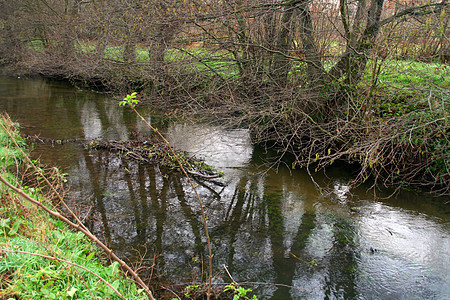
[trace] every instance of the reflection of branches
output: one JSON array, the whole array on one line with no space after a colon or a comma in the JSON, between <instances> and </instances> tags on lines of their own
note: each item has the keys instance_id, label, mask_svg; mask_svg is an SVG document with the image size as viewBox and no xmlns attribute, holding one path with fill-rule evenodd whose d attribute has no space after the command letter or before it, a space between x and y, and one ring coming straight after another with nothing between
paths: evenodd
<instances>
[{"instance_id":1,"label":"reflection of branches","mask_svg":"<svg viewBox=\"0 0 450 300\"><path fill-rule=\"evenodd\" d=\"M125 171L124 174L124 178L126 182L128 189L129 194L129 198L133 206L135 222L136 229L137 235L138 237L143 236L144 236L142 232L141 233L141 228L147 226L142 226L143 219L142 221L141 216L141 210L137 202L135 191L132 180L131 176L130 171ZM129 170L129 168L128 163L124 160L122 160L122 164L124 165L125 170ZM140 170L138 172L138 177L141 177ZM142 197L142 193L140 196ZM141 183L140 180L139 183Z\"/></svg>"},{"instance_id":2,"label":"reflection of branches","mask_svg":"<svg viewBox=\"0 0 450 300\"><path fill-rule=\"evenodd\" d=\"M284 228L282 221L282 214L277 199L275 202L268 205L276 205L271 214L269 211L269 220L272 219L272 230L268 231L271 237L273 253L273 262L277 277L275 281L276 283L292 284L297 266L297 264L293 261L294 257L284 258L283 230ZM308 240L315 227L315 213L306 211L304 213L291 247L291 252L296 254L293 256L298 258L303 252L307 245ZM284 289L278 288L273 297L275 299L279 299L283 298ZM280 215L275 216L276 212Z\"/></svg>"},{"instance_id":3,"label":"reflection of branches","mask_svg":"<svg viewBox=\"0 0 450 300\"><path fill-rule=\"evenodd\" d=\"M131 94L127 96L121 103L121 105L128 105L145 124L162 139L169 149L171 154L172 154L181 170L187 179L195 194L197 199L200 206L201 214L203 222L207 243L209 255L208 254L209 264L209 275L207 287L207 299L209 300L211 295L212 277L212 251L210 238L207 223L207 219L202 201L195 186L191 180L186 170L183 166L171 145L158 129L155 128L150 124L147 121L135 108L133 100L135 99L136 93Z\"/></svg>"},{"instance_id":4,"label":"reflection of branches","mask_svg":"<svg viewBox=\"0 0 450 300\"><path fill-rule=\"evenodd\" d=\"M248 221L249 217L248 211L253 208L253 200L254 195L246 190L249 188L251 189L254 183L248 181L248 178L241 177L236 185L233 195L230 200L221 224L215 226L214 230L215 234L226 236L229 245L228 250L229 251L227 260L229 266L233 266L235 262L234 256L235 252L235 248L234 244L238 235L239 228ZM244 213L244 206L248 207ZM254 178L256 177L249 177Z\"/></svg>"},{"instance_id":5,"label":"reflection of branches","mask_svg":"<svg viewBox=\"0 0 450 300\"><path fill-rule=\"evenodd\" d=\"M196 249L199 253L203 252L201 245L202 245L201 238L200 229L199 231L200 225L191 208L186 201L186 196L180 179L177 175L173 174L170 178L174 184L175 191L181 206L183 213L191 226L195 239L195 245Z\"/></svg>"},{"instance_id":6,"label":"reflection of branches","mask_svg":"<svg viewBox=\"0 0 450 300\"><path fill-rule=\"evenodd\" d=\"M345 299L353 299L357 298L357 292L355 285L356 275L358 271L358 264L355 257L357 245L356 244L357 241L353 226L345 220L338 218L333 225L333 246L330 251L332 259L330 261L328 266L329 270L325 285L327 289L335 291L339 290L343 293L342 297Z\"/></svg>"},{"instance_id":7,"label":"reflection of branches","mask_svg":"<svg viewBox=\"0 0 450 300\"><path fill-rule=\"evenodd\" d=\"M234 232L241 224L246 221L246 218L242 218L244 207L245 203L248 209L250 205L252 194L247 192L246 188L248 184L253 185L247 181L245 177L241 177L231 200L225 216L224 223L220 226L224 228L230 229L230 232Z\"/></svg>"},{"instance_id":8,"label":"reflection of branches","mask_svg":"<svg viewBox=\"0 0 450 300\"><path fill-rule=\"evenodd\" d=\"M106 213L105 204L104 206L103 196L105 189L101 186L98 173L94 163L93 164L93 159L88 150L83 150L83 152L87 168L90 176L89 177L91 181L93 186L92 186L97 209L101 215L102 224L105 236L105 241L110 244L111 241L111 234ZM104 177L103 182L107 182L105 180L108 176L108 168L104 172ZM98 156L101 157L103 153L98 153Z\"/></svg>"},{"instance_id":9,"label":"reflection of branches","mask_svg":"<svg viewBox=\"0 0 450 300\"><path fill-rule=\"evenodd\" d=\"M140 206L142 207L141 218L141 219L139 226L137 223L137 231L139 235L139 233L145 238L147 230L148 224L149 213L147 196L146 187L146 177L144 165L138 164L139 189L139 190L139 195L141 202ZM151 194L150 197L152 196Z\"/></svg>"},{"instance_id":10,"label":"reflection of branches","mask_svg":"<svg viewBox=\"0 0 450 300\"><path fill-rule=\"evenodd\" d=\"M155 172L149 170L150 187L152 190L152 195L156 195L152 199L152 205L159 214L155 216L156 220L156 229L155 244L155 248L162 250L163 246L162 239L164 231L164 226L166 222L167 216L167 195L169 188L170 183L167 177L165 176L162 177L163 181L163 184L159 192L157 191L156 186L156 181ZM162 256L162 260L161 264L164 265L164 256Z\"/></svg>"}]
</instances>

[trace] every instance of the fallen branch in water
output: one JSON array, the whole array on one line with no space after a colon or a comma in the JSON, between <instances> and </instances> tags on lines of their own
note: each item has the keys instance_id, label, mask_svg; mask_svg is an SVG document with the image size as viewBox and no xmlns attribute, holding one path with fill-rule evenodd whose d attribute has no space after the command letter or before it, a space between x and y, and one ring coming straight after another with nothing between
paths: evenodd
<instances>
[{"instance_id":1,"label":"fallen branch in water","mask_svg":"<svg viewBox=\"0 0 450 300\"><path fill-rule=\"evenodd\" d=\"M179 170L178 159L187 173L196 177L206 180L216 179L222 177L220 173L200 159L190 156L186 153L181 151L175 151L173 154L167 144L154 137L150 137L145 139L141 138L125 141L105 141L78 139L54 140L56 139L45 138L36 135L25 137L29 141L55 145L59 145L69 143L75 143L83 145L89 149L100 150L105 150L118 153L121 157L144 163L157 163L167 168Z\"/></svg>"}]
</instances>

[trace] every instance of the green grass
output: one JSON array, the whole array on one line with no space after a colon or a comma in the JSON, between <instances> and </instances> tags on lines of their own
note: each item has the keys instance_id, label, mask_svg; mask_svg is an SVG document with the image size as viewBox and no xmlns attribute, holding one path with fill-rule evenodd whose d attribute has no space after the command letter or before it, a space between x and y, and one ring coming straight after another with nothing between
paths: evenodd
<instances>
[{"instance_id":1,"label":"green grass","mask_svg":"<svg viewBox=\"0 0 450 300\"><path fill-rule=\"evenodd\" d=\"M385 117L400 116L418 111L425 112L436 115L436 118L448 118L450 111L450 66L438 63L427 63L412 61L389 60L382 65L376 88L374 92L375 99L372 103L372 110L379 116ZM362 88L370 86L371 80L372 65L370 62L364 80L361 84Z\"/></svg>"},{"instance_id":2,"label":"green grass","mask_svg":"<svg viewBox=\"0 0 450 300\"><path fill-rule=\"evenodd\" d=\"M0 221L2 227L0 231L1 236L0 241L2 246L14 251L20 251L45 255L65 260L80 265L103 278L129 299L146 299L145 293L137 288L135 284L125 278L118 268L118 263L114 263L109 266L102 264L98 258L99 254L97 250L82 233L69 232L63 222L59 221L42 219L43 216L27 216L10 208L3 211ZM10 279L1 283L3 290L0 294L16 295L23 299L90 299L94 298L109 299L119 298L110 287L86 270L58 261L23 253L5 253L0 262L0 273L4 278L7 273Z\"/></svg>"},{"instance_id":3,"label":"green grass","mask_svg":"<svg viewBox=\"0 0 450 300\"><path fill-rule=\"evenodd\" d=\"M86 53L95 53L96 48L96 44L94 42L86 41L87 42L77 43L76 42L77 49L78 51Z\"/></svg>"},{"instance_id":4,"label":"green grass","mask_svg":"<svg viewBox=\"0 0 450 300\"><path fill-rule=\"evenodd\" d=\"M118 46L109 46L105 48L104 58L111 59L113 59L123 61L123 51L122 47Z\"/></svg>"},{"instance_id":5,"label":"green grass","mask_svg":"<svg viewBox=\"0 0 450 300\"><path fill-rule=\"evenodd\" d=\"M30 44L30 48L36 50L34 51L43 52L45 48L44 42L41 40L32 40Z\"/></svg>"},{"instance_id":6,"label":"green grass","mask_svg":"<svg viewBox=\"0 0 450 300\"><path fill-rule=\"evenodd\" d=\"M395 60L389 60L382 65L379 77L379 84L383 85L387 85L398 88L430 89L434 89L438 88L443 89L450 89L450 66L445 64L435 63L429 63L413 61ZM370 81L371 71L369 66L367 74L368 74L367 79Z\"/></svg>"},{"instance_id":7,"label":"green grass","mask_svg":"<svg viewBox=\"0 0 450 300\"><path fill-rule=\"evenodd\" d=\"M12 141L4 130L0 130L0 165L4 168L8 168L19 164L23 161L23 157L20 150L16 148ZM25 149L26 145L24 140L19 135L17 130L13 131L13 136L18 144ZM10 124L16 128L20 127L16 124Z\"/></svg>"},{"instance_id":8,"label":"green grass","mask_svg":"<svg viewBox=\"0 0 450 300\"><path fill-rule=\"evenodd\" d=\"M102 254L94 244L82 233L70 231L62 221L52 218L45 212L31 205L1 183L0 188L0 299L18 298L23 299L121 299L110 287L97 277L99 276L115 288L127 299L147 299L144 291L138 288L134 282L124 276L118 267L118 262L108 265L101 258ZM0 166L0 174L15 186L19 181L15 175L23 160L22 153L12 149L15 147L3 127L0 127L0 150L3 155L7 154ZM15 140L24 148L25 143L18 133L17 126L12 124L8 118L1 117L0 121L12 135ZM23 190L32 197L52 207L51 202L38 193L35 189L19 184L19 188ZM36 255L42 255L58 259L45 258Z\"/></svg>"},{"instance_id":9,"label":"green grass","mask_svg":"<svg viewBox=\"0 0 450 300\"><path fill-rule=\"evenodd\" d=\"M392 59L384 61L378 78L378 85L395 88L404 88L423 89L427 90L434 89L441 89L448 90L450 87L450 66L439 63L428 63L415 61L397 60ZM212 52L208 49L201 47L191 47L183 49L168 49L165 53L165 61L169 63L175 63L175 67L187 70L194 70L206 75L211 75L218 74L224 78L236 78L238 75L238 68L230 53L226 52ZM108 45L104 54L104 58L123 61L123 54L124 46ZM148 62L150 58L147 47L138 46L136 50L136 58L138 62ZM79 51L90 53L94 53L96 45L94 42L86 41L78 45ZM290 74L292 79L298 76L303 76L304 63L297 63ZM366 74L362 84L370 84L371 81L373 61L369 61L366 70ZM36 40L31 42L31 47L38 51L43 51L44 47L43 42ZM325 61L324 65L327 70L331 68L332 63Z\"/></svg>"},{"instance_id":10,"label":"green grass","mask_svg":"<svg viewBox=\"0 0 450 300\"><path fill-rule=\"evenodd\" d=\"M219 53L211 53L207 50L202 48L194 48L185 50L173 49L168 49L165 53L165 61L170 63L187 62L186 64L179 64L179 67L188 70L194 70L207 75L213 75L217 74L225 78L235 78L238 74L238 70L235 63L231 60L231 56L229 54ZM104 58L114 60L123 61L123 56L124 46L107 45L104 54ZM136 49L136 60L139 62L149 62L150 58L149 53L147 48L138 46ZM77 50L86 53L95 53L96 44L93 42L88 41L77 44ZM44 46L42 41L36 40L31 42L31 48L40 52L44 51Z\"/></svg>"}]
</instances>

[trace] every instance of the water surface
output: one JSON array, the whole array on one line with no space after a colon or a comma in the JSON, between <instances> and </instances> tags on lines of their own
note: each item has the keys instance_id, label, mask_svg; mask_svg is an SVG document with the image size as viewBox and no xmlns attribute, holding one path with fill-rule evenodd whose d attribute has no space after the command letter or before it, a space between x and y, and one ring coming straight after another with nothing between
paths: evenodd
<instances>
[{"instance_id":1,"label":"water surface","mask_svg":"<svg viewBox=\"0 0 450 300\"><path fill-rule=\"evenodd\" d=\"M210 164L224 171L226 177L218 182L196 181L197 187L205 207L213 246L215 282L229 282L224 265L237 282L252 282L252 288L261 299L450 299L450 219L447 199L432 199L423 194L405 192L388 200L382 200L390 191L378 191L377 197L363 187L350 191L348 183L353 177L347 167L335 168L324 174L314 174L315 182L333 192L324 196L319 193L305 171L282 167L267 169L268 154L262 149L252 146L247 129L226 129L212 125L174 122L147 108L141 108L141 112L151 124L161 129L174 146L203 158ZM198 202L186 179L176 173L165 170L156 165L145 165L131 161L114 153L86 150L75 142L59 145L35 144L33 155L46 164L57 166L69 175L71 200L81 208L91 229L122 256L134 260L140 257L151 259L156 255L158 275L174 282L188 282L201 279L207 252ZM56 139L125 140L133 137L133 131L145 136L151 133L129 109L119 108L116 101L108 95L75 89L67 84L39 79L23 79L0 77L0 108L21 124L23 133Z\"/></svg>"}]
</instances>

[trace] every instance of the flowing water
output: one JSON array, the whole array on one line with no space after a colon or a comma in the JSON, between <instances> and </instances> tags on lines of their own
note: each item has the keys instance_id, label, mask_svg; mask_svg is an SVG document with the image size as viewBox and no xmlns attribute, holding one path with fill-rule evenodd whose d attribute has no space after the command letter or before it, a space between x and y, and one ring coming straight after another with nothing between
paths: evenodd
<instances>
[{"instance_id":1,"label":"flowing water","mask_svg":"<svg viewBox=\"0 0 450 300\"><path fill-rule=\"evenodd\" d=\"M422 194L406 192L388 200L382 200L390 191L380 191L376 197L364 187L350 191L347 183L353 178L349 167L336 167L324 174L314 174L316 183L333 191L322 197L305 171L287 169L283 165L270 169L266 166L271 154L251 145L248 131L244 129L227 129L211 125L175 122L143 107L140 112L156 127L161 129L174 146L202 158L225 173L225 178L216 182L196 180L196 184L206 210L214 255L214 282L230 282L225 267L237 282L250 282L259 299L450 299L450 219L448 199L434 199ZM122 256L135 260L141 257L152 259L157 256L157 273L173 283L201 280L203 264L207 257L206 242L198 202L184 177L152 165L136 163L114 153L87 150L75 142L51 145L35 143L33 155L45 164L57 166L66 173L71 184L70 196L87 214L87 223L96 234L102 237ZM147 136L150 132L129 109L119 108L116 100L104 94L78 90L66 84L39 79L0 78L0 108L21 124L23 133L55 139L127 140L136 132Z\"/></svg>"}]
</instances>

